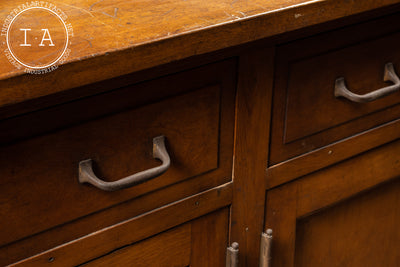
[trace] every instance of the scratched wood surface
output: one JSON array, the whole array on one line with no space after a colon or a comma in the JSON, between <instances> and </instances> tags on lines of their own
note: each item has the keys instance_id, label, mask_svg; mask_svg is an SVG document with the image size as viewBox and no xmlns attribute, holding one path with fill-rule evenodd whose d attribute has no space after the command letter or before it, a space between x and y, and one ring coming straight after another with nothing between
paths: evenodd
<instances>
[{"instance_id":1,"label":"scratched wood surface","mask_svg":"<svg viewBox=\"0 0 400 267\"><path fill-rule=\"evenodd\" d=\"M3 52L6 46L3 35L0 44L0 107L51 94L75 87L99 81L181 59L244 43L327 21L398 3L400 0L358 0L354 1L340 0L250 0L163 0L124 1L118 0L66 0L64 1L48 1L54 4L66 14L72 26L74 35L69 46L71 52L65 64L51 73L43 75L28 75L11 65ZM27 1L2 0L0 4L0 20L2 24L12 9Z\"/></svg>"}]
</instances>

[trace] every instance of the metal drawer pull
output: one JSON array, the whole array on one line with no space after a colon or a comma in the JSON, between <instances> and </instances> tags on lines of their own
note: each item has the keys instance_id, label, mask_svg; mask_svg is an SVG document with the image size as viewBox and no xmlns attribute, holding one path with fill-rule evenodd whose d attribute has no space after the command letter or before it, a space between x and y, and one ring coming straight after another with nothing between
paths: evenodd
<instances>
[{"instance_id":1,"label":"metal drawer pull","mask_svg":"<svg viewBox=\"0 0 400 267\"><path fill-rule=\"evenodd\" d=\"M117 181L111 182L107 182L100 179L93 173L92 164L92 160L90 159L84 160L79 163L79 183L89 183L100 189L107 191L114 191L130 187L144 182L152 179L166 172L170 165L170 158L166 149L165 144L165 136L159 136L154 138L153 139L153 157L162 161L162 165L149 169L121 179Z\"/></svg>"},{"instance_id":2,"label":"metal drawer pull","mask_svg":"<svg viewBox=\"0 0 400 267\"><path fill-rule=\"evenodd\" d=\"M271 267L271 255L272 237L272 233L273 233L272 229L267 229L266 233L262 233L261 236L260 255L260 267Z\"/></svg>"},{"instance_id":3,"label":"metal drawer pull","mask_svg":"<svg viewBox=\"0 0 400 267\"><path fill-rule=\"evenodd\" d=\"M239 259L239 245L237 242L233 242L230 247L227 248L226 255L226 267L238 267Z\"/></svg>"},{"instance_id":4,"label":"metal drawer pull","mask_svg":"<svg viewBox=\"0 0 400 267\"><path fill-rule=\"evenodd\" d=\"M375 100L386 96L399 90L400 88L400 80L395 71L392 63L386 63L384 73L384 81L387 82L389 81L394 83L394 85L388 86L374 91L363 95L353 93L346 88L344 77L341 77L335 80L335 89L334 93L335 97L344 97L349 100L355 102L361 103L370 102Z\"/></svg>"}]
</instances>

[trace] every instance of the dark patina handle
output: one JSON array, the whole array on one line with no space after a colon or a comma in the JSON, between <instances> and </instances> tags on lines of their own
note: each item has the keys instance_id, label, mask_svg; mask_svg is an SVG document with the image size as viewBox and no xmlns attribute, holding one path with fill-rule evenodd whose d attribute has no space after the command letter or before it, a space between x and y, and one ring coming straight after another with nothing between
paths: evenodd
<instances>
[{"instance_id":1,"label":"dark patina handle","mask_svg":"<svg viewBox=\"0 0 400 267\"><path fill-rule=\"evenodd\" d=\"M144 182L152 179L166 172L170 165L170 158L166 149L165 144L165 136L159 136L154 138L153 139L153 157L162 161L161 165L135 174L121 179L113 182L107 182L100 179L93 173L92 164L92 160L90 159L84 160L79 163L79 183L89 183L102 190L107 191L114 191L127 188Z\"/></svg>"},{"instance_id":2,"label":"dark patina handle","mask_svg":"<svg viewBox=\"0 0 400 267\"><path fill-rule=\"evenodd\" d=\"M335 89L334 93L335 97L343 97L351 101L361 103L370 102L380 98L384 97L397 91L400 89L400 80L395 71L392 63L385 64L384 79L385 83L389 81L394 83L393 85L379 89L369 93L362 95L357 94L353 93L346 88L345 81L343 77L336 79L335 84Z\"/></svg>"}]
</instances>

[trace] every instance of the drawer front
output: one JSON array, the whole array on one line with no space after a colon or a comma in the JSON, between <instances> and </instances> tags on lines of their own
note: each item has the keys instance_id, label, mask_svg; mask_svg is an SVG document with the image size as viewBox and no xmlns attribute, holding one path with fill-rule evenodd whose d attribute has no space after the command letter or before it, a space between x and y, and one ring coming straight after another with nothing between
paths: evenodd
<instances>
[{"instance_id":1,"label":"drawer front","mask_svg":"<svg viewBox=\"0 0 400 267\"><path fill-rule=\"evenodd\" d=\"M155 219L162 220L163 211L151 213L141 218L133 219L107 229L102 230L92 235L50 250L17 263L11 266L39 266L51 263L57 266L161 266L167 267L172 266L180 267L191 266L224 266L226 248L228 240L228 228L229 208L224 208L166 230L165 226L172 223L172 217L164 218L164 223L152 221ZM180 219L174 218L175 222Z\"/></svg>"},{"instance_id":2,"label":"drawer front","mask_svg":"<svg viewBox=\"0 0 400 267\"><path fill-rule=\"evenodd\" d=\"M115 266L116 264L122 266L173 266L190 266L190 260L191 229L189 224L184 225L143 241L118 250L112 253L92 261L82 266Z\"/></svg>"},{"instance_id":3,"label":"drawer front","mask_svg":"<svg viewBox=\"0 0 400 267\"><path fill-rule=\"evenodd\" d=\"M150 83L148 90L157 85L163 86L172 91L177 89L168 87L168 82L172 79L179 90L179 94L150 104L131 107L121 112L113 113L23 140L4 145L0 149L0 218L0 246L72 221L150 192L155 192L154 198L163 197L155 191L177 184L196 179L196 183L190 183L191 188L186 190L186 194L199 192L231 180L233 139L234 101L234 91L223 78L220 70L219 82L210 85L194 84L190 87L182 89L177 79L183 79L187 73L181 74ZM114 181L162 164L153 157L153 138L160 135L166 136L166 148L172 161L168 170L160 176L130 188L113 192L107 192L88 184L78 183L78 165L80 161L90 159L94 161L93 172L104 181ZM93 102L89 99L81 110L71 109L69 105L80 106L75 104L66 104L62 114L68 117L69 113L79 113L96 106L97 100ZM135 85L128 89L131 93L122 92L117 99L124 99L134 97ZM186 196L184 189L176 193L176 200ZM90 231L95 231L97 227L105 227L95 223ZM77 236L63 237L61 243ZM144 207L155 208L148 203L142 203ZM146 90L146 85L140 85L139 89ZM108 94L104 94L100 99L109 98ZM158 199L154 199L154 203L163 203ZM20 125L20 130L29 125ZM51 108L46 113L53 113ZM211 66L210 71L215 71Z\"/></svg>"},{"instance_id":4,"label":"drawer front","mask_svg":"<svg viewBox=\"0 0 400 267\"><path fill-rule=\"evenodd\" d=\"M274 88L274 101L271 140L270 166L292 159L327 146L369 131L380 126L384 126L400 118L400 92L396 91L384 97L365 103L361 103L341 97L335 97L335 82L338 78L343 77L347 88L355 94L363 95L391 85L393 82L384 82L384 71L386 63L393 63L395 72L400 73L400 51L396 45L400 40L398 23L394 23L400 16L394 16L322 34L281 46L277 50L276 78ZM387 140L383 137L381 142L366 144L364 150L394 139L392 136ZM327 157L336 152L333 146ZM352 156L352 149L348 149L348 156Z\"/></svg>"}]
</instances>

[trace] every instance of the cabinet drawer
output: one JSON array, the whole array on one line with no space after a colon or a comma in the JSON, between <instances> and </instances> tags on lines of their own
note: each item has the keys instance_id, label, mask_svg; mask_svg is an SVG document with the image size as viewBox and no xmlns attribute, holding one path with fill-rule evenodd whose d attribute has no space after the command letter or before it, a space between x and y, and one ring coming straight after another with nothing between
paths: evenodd
<instances>
[{"instance_id":1,"label":"cabinet drawer","mask_svg":"<svg viewBox=\"0 0 400 267\"><path fill-rule=\"evenodd\" d=\"M201 77L202 70L195 70L113 92L52 108L45 111L44 119L48 120L50 127L63 119L67 121L76 114L84 116L92 108L100 110L97 104L104 103L108 113L71 125L67 125L35 136L13 141L0 147L0 218L0 245L4 245L70 222L87 215L92 214L145 194L155 192L152 202L141 203L141 212L154 208L153 203L165 204L224 183L231 179L233 139L234 101L234 89L231 85L233 65L224 63L222 66L228 66L228 75L213 68L222 68L220 64L205 68L210 72L215 72L207 78ZM93 172L104 181L113 181L162 164L153 157L153 138L161 135L166 136L166 148L171 159L171 164L167 171L160 176L129 188L112 192L104 191L89 184L78 183L78 165L82 160L93 159ZM119 99L123 102L132 98L138 89L151 92L156 87L178 94L144 105L136 105L114 112L115 103L111 103L112 108L108 109L107 99ZM83 232L78 229L54 242L53 246L107 226L97 222ZM173 197L163 200L164 194L157 193L162 189L184 183L175 193ZM189 87L186 81L178 82L187 75L197 77ZM25 123L29 123L30 117L35 123L36 114L27 114L24 119ZM29 124L21 124L13 131L22 131ZM11 125L17 118L3 122L2 126ZM119 220L131 217L133 213L120 216ZM51 119L53 113L62 116ZM114 223L113 218L109 218L109 223Z\"/></svg>"},{"instance_id":2,"label":"cabinet drawer","mask_svg":"<svg viewBox=\"0 0 400 267\"><path fill-rule=\"evenodd\" d=\"M275 110L273 144L271 155L271 165L316 149L339 140L367 130L391 121L399 117L400 111L398 105L400 101L400 92L394 93L383 98L366 103L359 103L340 97L335 97L335 80L340 77L344 77L347 88L354 93L362 95L392 84L383 82L385 63L392 62L398 74L400 69L400 52L396 44L400 41L400 33L389 34L381 37L368 36L366 41L358 26L353 29L339 32L335 32L292 43L279 49L277 54L289 54L293 57L283 59L277 72L278 79L275 85L276 96L283 99L276 99L282 106L276 105ZM349 34L362 35L351 44L345 44L342 40L352 39ZM313 53L304 51L304 46L313 47L320 47ZM376 35L380 34L379 29L372 28ZM334 48L330 43L336 42ZM367 23L364 28L369 28Z\"/></svg>"},{"instance_id":3,"label":"cabinet drawer","mask_svg":"<svg viewBox=\"0 0 400 267\"><path fill-rule=\"evenodd\" d=\"M368 102L361 103L341 96L335 96L335 83L340 78L344 78L346 88L355 94L363 95L394 84L390 82L384 82L384 71L386 63L392 63L396 73L400 71L400 51L396 45L400 40L400 36L398 24L393 22L399 19L399 14L390 17L326 33L280 46L277 50L277 59L276 78L274 88L274 104L271 140L270 166L316 151L330 145L329 153L317 156L323 161L328 158L336 157L335 144L363 134L369 134L374 128L384 127L400 118L400 92L395 91L384 97ZM392 140L400 136L388 131L377 139L358 144L358 148L347 148L340 151L342 159Z\"/></svg>"},{"instance_id":4,"label":"cabinet drawer","mask_svg":"<svg viewBox=\"0 0 400 267\"><path fill-rule=\"evenodd\" d=\"M55 248L19 262L11 266L39 266L49 264L56 264L56 266L164 266L175 266L179 267L190 266L224 266L225 254L228 238L228 227L229 209L225 207L184 223L176 225L180 218L166 215L166 210L170 211L179 207L169 207L148 214L139 218L134 218L59 247ZM186 206L190 205L195 203L186 203ZM167 227L175 224L171 229ZM159 219L163 222L155 222Z\"/></svg>"},{"instance_id":5,"label":"cabinet drawer","mask_svg":"<svg viewBox=\"0 0 400 267\"><path fill-rule=\"evenodd\" d=\"M124 266L189 266L190 262L190 256L191 232L190 225L185 225L150 238L141 242L123 248L112 253L91 261L83 266L113 266L117 265Z\"/></svg>"}]
</instances>

